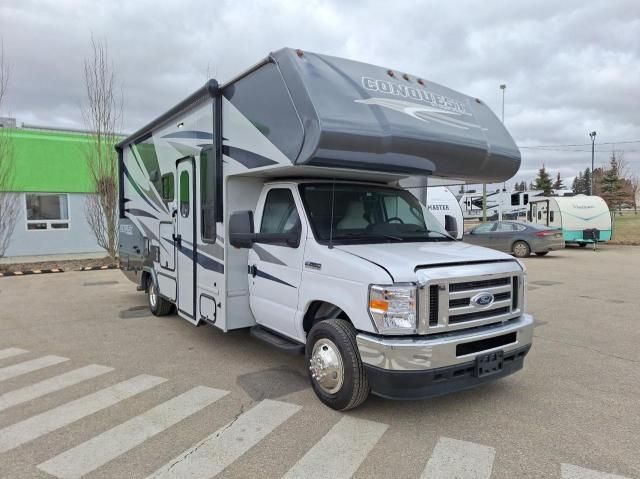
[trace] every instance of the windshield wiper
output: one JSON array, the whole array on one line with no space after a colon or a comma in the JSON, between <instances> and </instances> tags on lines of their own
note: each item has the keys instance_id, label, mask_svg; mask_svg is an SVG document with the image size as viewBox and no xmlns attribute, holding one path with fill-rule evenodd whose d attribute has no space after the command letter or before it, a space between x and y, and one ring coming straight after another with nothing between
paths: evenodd
<instances>
[{"instance_id":1,"label":"windshield wiper","mask_svg":"<svg viewBox=\"0 0 640 479\"><path fill-rule=\"evenodd\" d=\"M354 239L361 238L378 239L382 238L389 239L396 241L404 241L404 238L397 236L386 234L381 234L359 233L347 233L338 236L334 236L333 239L341 239L345 238Z\"/></svg>"},{"instance_id":2,"label":"windshield wiper","mask_svg":"<svg viewBox=\"0 0 640 479\"><path fill-rule=\"evenodd\" d=\"M410 230L406 232L411 233L427 233L427 234L431 233L435 233L440 235L446 238L450 238L453 239L453 237L449 234L434 230L430 230L425 228L419 228L421 229Z\"/></svg>"}]
</instances>

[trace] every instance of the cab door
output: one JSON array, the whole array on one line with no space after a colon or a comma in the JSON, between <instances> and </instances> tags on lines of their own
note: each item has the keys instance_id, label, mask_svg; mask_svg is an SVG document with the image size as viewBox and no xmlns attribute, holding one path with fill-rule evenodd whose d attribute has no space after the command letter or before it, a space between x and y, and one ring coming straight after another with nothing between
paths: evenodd
<instances>
[{"instance_id":1,"label":"cab door","mask_svg":"<svg viewBox=\"0 0 640 479\"><path fill-rule=\"evenodd\" d=\"M298 336L295 320L298 302L298 294L302 276L302 266L304 254L304 238L306 238L306 227L301 220L301 206L297 203L292 189L284 187L273 187L263 192L262 209L256 212L256 231L263 233L288 233L297 230L300 239L297 247L284 244L267 244L255 243L249 252L249 276L250 306L257 323L267 328L293 338Z\"/></svg>"}]
</instances>

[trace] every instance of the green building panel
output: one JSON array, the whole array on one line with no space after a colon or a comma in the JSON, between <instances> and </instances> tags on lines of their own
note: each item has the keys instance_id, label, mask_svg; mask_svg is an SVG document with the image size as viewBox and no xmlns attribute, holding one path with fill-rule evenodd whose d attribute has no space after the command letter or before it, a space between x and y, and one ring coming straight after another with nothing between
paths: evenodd
<instances>
[{"instance_id":1,"label":"green building panel","mask_svg":"<svg viewBox=\"0 0 640 479\"><path fill-rule=\"evenodd\" d=\"M15 166L14 186L12 190L17 192L88 193L93 192L85 157L89 142L87 135L79 133L48 131L44 130L14 129L10 134L14 150Z\"/></svg>"}]
</instances>

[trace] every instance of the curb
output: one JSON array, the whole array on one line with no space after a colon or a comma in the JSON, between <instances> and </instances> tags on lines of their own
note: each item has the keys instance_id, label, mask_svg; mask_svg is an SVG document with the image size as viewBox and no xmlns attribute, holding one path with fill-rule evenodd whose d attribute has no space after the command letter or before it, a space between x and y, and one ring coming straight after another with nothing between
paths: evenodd
<instances>
[{"instance_id":1,"label":"curb","mask_svg":"<svg viewBox=\"0 0 640 479\"><path fill-rule=\"evenodd\" d=\"M64 270L55 268L57 269L30 270L25 271L5 272L0 272L0 277L6 277L21 276L37 274L61 273L65 272Z\"/></svg>"},{"instance_id":2,"label":"curb","mask_svg":"<svg viewBox=\"0 0 640 479\"><path fill-rule=\"evenodd\" d=\"M114 269L118 269L118 266L114 265L107 265L103 266L89 267L84 267L74 271L90 271L101 270Z\"/></svg>"}]
</instances>

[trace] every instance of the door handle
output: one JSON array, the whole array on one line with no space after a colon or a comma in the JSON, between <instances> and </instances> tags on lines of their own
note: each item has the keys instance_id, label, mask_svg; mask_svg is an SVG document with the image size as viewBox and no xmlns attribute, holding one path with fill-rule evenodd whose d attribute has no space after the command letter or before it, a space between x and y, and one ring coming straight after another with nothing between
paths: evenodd
<instances>
[{"instance_id":1,"label":"door handle","mask_svg":"<svg viewBox=\"0 0 640 479\"><path fill-rule=\"evenodd\" d=\"M172 233L172 238L175 243L178 247L181 247L181 238L182 240L181 234L177 234L176 236L175 232L173 235Z\"/></svg>"},{"instance_id":2,"label":"door handle","mask_svg":"<svg viewBox=\"0 0 640 479\"><path fill-rule=\"evenodd\" d=\"M249 266L249 274L250 274L255 278L258 272L258 269L256 265L253 265Z\"/></svg>"}]
</instances>

